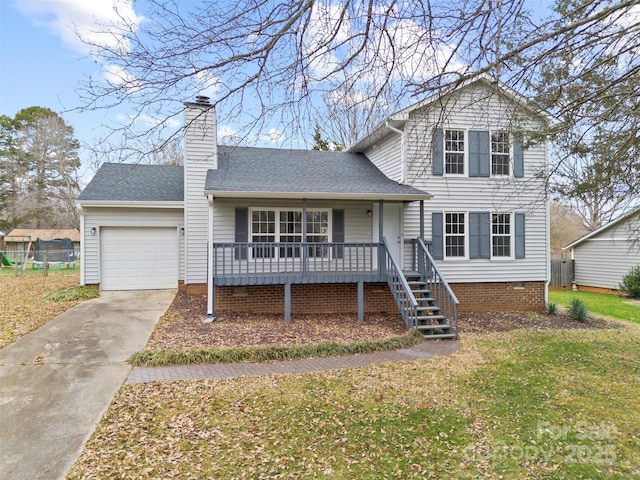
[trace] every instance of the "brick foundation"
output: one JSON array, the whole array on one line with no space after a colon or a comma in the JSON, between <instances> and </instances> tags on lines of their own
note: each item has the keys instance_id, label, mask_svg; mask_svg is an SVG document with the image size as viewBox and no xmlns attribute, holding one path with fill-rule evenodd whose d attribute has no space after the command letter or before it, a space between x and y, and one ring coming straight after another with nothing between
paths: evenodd
<instances>
[{"instance_id":1,"label":"brick foundation","mask_svg":"<svg viewBox=\"0 0 640 480\"><path fill-rule=\"evenodd\" d=\"M490 283L466 283L450 284L460 302L459 311L530 311L543 312L545 308L544 282L524 282L520 284L508 282L494 282ZM357 284L292 284L291 289L291 313L357 313ZM284 285L261 285L241 287L216 287L216 310L226 310L282 314L284 310ZM364 283L365 313L394 312L398 310L392 295L386 283ZM180 282L180 288L194 294L207 294L206 284L193 284L185 285Z\"/></svg>"},{"instance_id":2,"label":"brick foundation","mask_svg":"<svg viewBox=\"0 0 640 480\"><path fill-rule=\"evenodd\" d=\"M545 282L488 282L486 283L458 283L450 285L460 302L459 311L524 311L545 312Z\"/></svg>"}]
</instances>

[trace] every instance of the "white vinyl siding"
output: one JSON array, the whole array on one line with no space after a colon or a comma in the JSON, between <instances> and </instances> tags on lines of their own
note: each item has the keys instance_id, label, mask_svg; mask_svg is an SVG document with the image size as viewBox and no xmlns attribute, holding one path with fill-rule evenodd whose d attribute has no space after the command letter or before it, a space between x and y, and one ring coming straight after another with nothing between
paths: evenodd
<instances>
[{"instance_id":1,"label":"white vinyl siding","mask_svg":"<svg viewBox=\"0 0 640 480\"><path fill-rule=\"evenodd\" d=\"M102 227L100 233L101 282L101 290L135 290L158 289L173 289L178 287L178 237L179 233L175 228L167 227Z\"/></svg>"},{"instance_id":2,"label":"white vinyl siding","mask_svg":"<svg viewBox=\"0 0 640 480\"><path fill-rule=\"evenodd\" d=\"M248 208L252 210L302 210L302 201L271 200L239 199L215 199L214 204L214 243L235 242L235 208ZM357 201L352 202L346 201L311 201L307 203L307 211L322 210L330 211L331 209L344 210L345 238L345 243L360 242L372 242L373 218L368 216L367 211L373 211L373 202Z\"/></svg>"},{"instance_id":3,"label":"white vinyl siding","mask_svg":"<svg viewBox=\"0 0 640 480\"><path fill-rule=\"evenodd\" d=\"M101 278L100 265L101 261L100 252L100 241L101 229L105 227L169 227L174 229L178 234L178 278L182 280L184 269L184 236L179 234L180 230L183 226L183 210L179 208L174 209L150 208L110 208L84 207L84 242L81 260L83 263L84 279L80 279L82 284L101 284ZM92 228L96 228L96 234L91 233Z\"/></svg>"},{"instance_id":4,"label":"white vinyl siding","mask_svg":"<svg viewBox=\"0 0 640 480\"><path fill-rule=\"evenodd\" d=\"M217 144L215 111L211 108L205 112L207 107L190 105L185 106L185 164L184 177L185 207L185 243L186 255L189 259L185 272L184 278L185 284L200 284L207 283L208 202L204 194L204 185L208 169L217 169Z\"/></svg>"},{"instance_id":5,"label":"white vinyl siding","mask_svg":"<svg viewBox=\"0 0 640 480\"><path fill-rule=\"evenodd\" d=\"M403 182L402 157L402 136L394 132L392 132L382 140L370 148L366 153L367 158L386 176L392 180L399 182Z\"/></svg>"},{"instance_id":6,"label":"white vinyl siding","mask_svg":"<svg viewBox=\"0 0 640 480\"><path fill-rule=\"evenodd\" d=\"M446 129L457 129L469 131L526 132L540 127L529 112L517 111L514 102L505 96L496 94L483 84L469 87L434 105L432 110L427 109L412 111L405 126L406 138L407 183L432 194L433 198L425 202L425 239L431 239L431 212L522 212L525 216L525 259L470 259L466 261L439 261L439 267L448 282L480 282L543 281L547 280L548 262L547 209L545 195L544 175L546 171L546 143L533 145L524 150L524 176L518 179L513 176L474 177L462 176L432 176L431 151L434 126ZM406 204L404 215L404 238L416 238L419 234L419 202ZM445 105L449 110L443 114L440 106Z\"/></svg>"},{"instance_id":7,"label":"white vinyl siding","mask_svg":"<svg viewBox=\"0 0 640 480\"><path fill-rule=\"evenodd\" d=\"M623 277L633 267L640 264L640 246L635 240L637 236L637 230L640 225L640 213L628 219L585 240L573 248L574 270L575 283L580 286L588 286L612 289L618 289Z\"/></svg>"}]
</instances>

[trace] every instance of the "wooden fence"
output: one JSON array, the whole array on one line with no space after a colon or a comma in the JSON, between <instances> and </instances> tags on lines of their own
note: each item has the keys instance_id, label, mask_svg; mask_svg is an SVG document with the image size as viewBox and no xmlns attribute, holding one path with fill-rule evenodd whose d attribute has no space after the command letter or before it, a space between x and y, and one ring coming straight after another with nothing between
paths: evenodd
<instances>
[{"instance_id":1,"label":"wooden fence","mask_svg":"<svg viewBox=\"0 0 640 480\"><path fill-rule=\"evenodd\" d=\"M551 278L550 287L556 289L571 289L574 276L574 260L561 260L551 259Z\"/></svg>"}]
</instances>

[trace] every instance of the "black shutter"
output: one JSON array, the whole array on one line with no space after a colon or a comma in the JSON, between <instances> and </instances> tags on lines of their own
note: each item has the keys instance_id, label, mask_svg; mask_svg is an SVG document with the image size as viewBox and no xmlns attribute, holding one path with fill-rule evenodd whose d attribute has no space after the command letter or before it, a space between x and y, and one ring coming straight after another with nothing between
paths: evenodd
<instances>
[{"instance_id":1,"label":"black shutter","mask_svg":"<svg viewBox=\"0 0 640 480\"><path fill-rule=\"evenodd\" d=\"M443 213L441 212L432 212L432 255L435 260L442 260L444 256Z\"/></svg>"},{"instance_id":2,"label":"black shutter","mask_svg":"<svg viewBox=\"0 0 640 480\"><path fill-rule=\"evenodd\" d=\"M235 208L235 242L242 243L248 242L249 232L248 208ZM247 246L238 246L235 250L235 259L247 259Z\"/></svg>"},{"instance_id":3,"label":"black shutter","mask_svg":"<svg viewBox=\"0 0 640 480\"><path fill-rule=\"evenodd\" d=\"M444 142L443 129L439 128L433 128L433 138L432 161L432 174L435 176L443 176L444 154Z\"/></svg>"},{"instance_id":4,"label":"black shutter","mask_svg":"<svg viewBox=\"0 0 640 480\"><path fill-rule=\"evenodd\" d=\"M332 227L333 243L344 243L345 239L345 231L344 210L338 210L334 209L332 217ZM344 252L343 254L344 248L341 244L334 247L333 254L334 258L343 258Z\"/></svg>"}]
</instances>

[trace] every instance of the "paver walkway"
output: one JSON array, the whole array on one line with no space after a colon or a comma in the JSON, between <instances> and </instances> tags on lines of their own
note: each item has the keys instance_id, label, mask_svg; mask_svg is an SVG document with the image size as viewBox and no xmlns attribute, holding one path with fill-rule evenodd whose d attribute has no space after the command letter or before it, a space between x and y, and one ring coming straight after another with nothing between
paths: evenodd
<instances>
[{"instance_id":1,"label":"paver walkway","mask_svg":"<svg viewBox=\"0 0 640 480\"><path fill-rule=\"evenodd\" d=\"M362 367L370 365L413 360L454 353L458 348L458 341L446 340L425 342L408 349L402 349L393 351L332 357L313 358L296 360L260 363L204 364L151 367L135 367L130 373L127 379L127 383L140 383L164 381L227 378L246 376L256 376L274 374L301 373Z\"/></svg>"}]
</instances>

